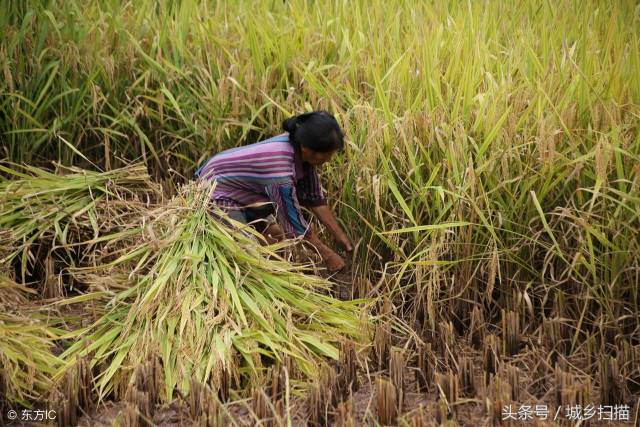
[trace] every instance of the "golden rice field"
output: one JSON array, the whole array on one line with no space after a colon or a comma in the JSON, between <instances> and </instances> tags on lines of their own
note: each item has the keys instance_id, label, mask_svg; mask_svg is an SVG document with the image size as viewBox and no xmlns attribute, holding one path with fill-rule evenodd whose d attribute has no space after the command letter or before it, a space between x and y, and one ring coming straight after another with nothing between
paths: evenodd
<instances>
[{"instance_id":1,"label":"golden rice field","mask_svg":"<svg viewBox=\"0 0 640 427\"><path fill-rule=\"evenodd\" d=\"M640 425L640 5L633 1L383 1L379 0L151 1L6 0L0 8L0 425L176 425L349 426ZM321 170L329 201L355 246L347 271L330 276L304 245L288 242L267 246L210 216L210 188L193 181L194 170L221 149L252 143L281 132L284 118L318 108L332 111L345 132L346 149Z\"/></svg>"}]
</instances>

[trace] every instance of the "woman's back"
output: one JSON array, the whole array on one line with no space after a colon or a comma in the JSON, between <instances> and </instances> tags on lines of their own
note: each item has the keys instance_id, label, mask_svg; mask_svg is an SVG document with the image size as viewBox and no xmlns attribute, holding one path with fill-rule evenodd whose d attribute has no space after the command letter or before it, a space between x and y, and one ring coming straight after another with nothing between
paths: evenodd
<instances>
[{"instance_id":1,"label":"woman's back","mask_svg":"<svg viewBox=\"0 0 640 427\"><path fill-rule=\"evenodd\" d=\"M250 145L225 150L211 157L196 173L199 178L217 181L213 196L215 200L225 202L228 206L232 201L239 205L245 205L268 200L266 189L269 185L292 183L302 177L301 162L296 169L297 154L294 148L289 142L289 135L285 133ZM297 178L296 172L300 169Z\"/></svg>"}]
</instances>

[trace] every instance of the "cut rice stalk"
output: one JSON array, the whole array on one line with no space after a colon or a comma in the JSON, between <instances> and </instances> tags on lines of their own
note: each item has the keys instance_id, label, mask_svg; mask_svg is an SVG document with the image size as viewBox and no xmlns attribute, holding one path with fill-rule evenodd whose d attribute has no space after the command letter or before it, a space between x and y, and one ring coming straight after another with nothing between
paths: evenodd
<instances>
[{"instance_id":1,"label":"cut rice stalk","mask_svg":"<svg viewBox=\"0 0 640 427\"><path fill-rule=\"evenodd\" d=\"M29 291L26 287L15 283L6 277L0 277L0 392L0 409L7 401L30 407L30 402L42 396L51 386L51 377L62 365L62 361L52 353L54 343L61 335L62 331L52 326L52 316L41 312L35 307L31 306L26 296Z\"/></svg>"},{"instance_id":2,"label":"cut rice stalk","mask_svg":"<svg viewBox=\"0 0 640 427\"><path fill-rule=\"evenodd\" d=\"M61 355L71 365L78 356L97 350L93 363L105 367L96 378L101 398L112 391L119 395L126 390L132 367L159 353L164 369L164 401L172 398L174 387L187 392L191 378L218 388L229 378L222 378L224 371L237 381L243 374L253 379L260 370L263 358L280 361L288 354L303 374L312 375L323 357L338 358L336 345L344 335L359 339L365 334L358 308L363 301L339 301L317 291L330 285L321 278L304 274L304 268L287 263L268 247L263 247L250 237L225 225L211 214L210 189L207 185L195 184L186 187L182 194L151 214L153 235L164 242L159 249L148 233L140 233L135 256L124 255L109 264L111 268L135 265L140 273L132 278L133 286L116 294L112 301L112 309L87 330L83 338Z\"/></svg>"},{"instance_id":3,"label":"cut rice stalk","mask_svg":"<svg viewBox=\"0 0 640 427\"><path fill-rule=\"evenodd\" d=\"M136 164L106 172L94 172L70 167L61 169L66 173L61 175L31 166L22 166L5 162L0 164L0 229L3 246L12 247L10 252L1 254L0 266L7 265L21 253L21 272L24 282L30 246L47 234L53 236L52 244L66 246L81 240L97 239L102 232L112 230L120 225L123 213L132 213L134 204L157 198L162 193L150 182L145 165Z\"/></svg>"}]
</instances>

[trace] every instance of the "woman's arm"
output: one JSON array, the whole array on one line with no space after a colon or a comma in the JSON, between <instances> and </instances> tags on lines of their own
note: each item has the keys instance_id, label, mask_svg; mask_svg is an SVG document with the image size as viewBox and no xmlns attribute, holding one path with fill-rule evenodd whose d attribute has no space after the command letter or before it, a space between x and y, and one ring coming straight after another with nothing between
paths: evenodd
<instances>
[{"instance_id":1,"label":"woman's arm","mask_svg":"<svg viewBox=\"0 0 640 427\"><path fill-rule=\"evenodd\" d=\"M296 193L296 189L292 182L282 182L268 185L265 189L270 200L275 204L277 218L286 238L293 238L306 234L309 225L302 214Z\"/></svg>"},{"instance_id":2,"label":"woman's arm","mask_svg":"<svg viewBox=\"0 0 640 427\"><path fill-rule=\"evenodd\" d=\"M340 270L344 268L346 264L343 258L322 242L315 232L314 228L310 228L304 238L307 241L313 245L318 251L323 260L327 266L328 270L332 272Z\"/></svg>"},{"instance_id":3,"label":"woman's arm","mask_svg":"<svg viewBox=\"0 0 640 427\"><path fill-rule=\"evenodd\" d=\"M304 206L310 209L323 225L327 227L337 242L345 248L349 252L353 250L352 244L344 232L339 225L333 212L327 204L317 171L315 167L305 163L304 166L304 179L299 181L297 187L300 193L301 201Z\"/></svg>"},{"instance_id":4,"label":"woman's arm","mask_svg":"<svg viewBox=\"0 0 640 427\"><path fill-rule=\"evenodd\" d=\"M269 198L276 204L276 210L279 223L282 229L282 237L298 237L303 236L304 239L315 246L330 271L336 271L344 268L345 264L343 259L320 240L310 225L304 218L301 211L296 192L295 186L290 183L285 182L270 185L266 187Z\"/></svg>"},{"instance_id":5,"label":"woman's arm","mask_svg":"<svg viewBox=\"0 0 640 427\"><path fill-rule=\"evenodd\" d=\"M354 249L346 234L339 225L333 212L328 205L320 205L318 206L311 206L310 209L323 225L327 227L337 242L341 244L347 252L351 252Z\"/></svg>"},{"instance_id":6,"label":"woman's arm","mask_svg":"<svg viewBox=\"0 0 640 427\"><path fill-rule=\"evenodd\" d=\"M321 223L328 228L336 240L348 251L353 251L351 243L344 232L338 224L335 216L327 204L317 171L314 166L304 163L304 178L297 182L297 186L302 204L311 210ZM318 237L314 230L310 229L308 235L305 239L315 245L330 271L336 271L345 267L345 262L340 256L322 242Z\"/></svg>"}]
</instances>

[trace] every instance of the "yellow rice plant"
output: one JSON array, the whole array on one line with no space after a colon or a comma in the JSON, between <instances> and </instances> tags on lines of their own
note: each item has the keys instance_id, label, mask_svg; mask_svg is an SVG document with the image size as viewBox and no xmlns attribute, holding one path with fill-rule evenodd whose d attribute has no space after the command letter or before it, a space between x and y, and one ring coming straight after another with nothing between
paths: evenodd
<instances>
[{"instance_id":1,"label":"yellow rice plant","mask_svg":"<svg viewBox=\"0 0 640 427\"><path fill-rule=\"evenodd\" d=\"M291 265L275 253L272 247L261 246L252 236L231 228L212 213L209 188L200 184L191 184L165 206L160 206L140 221L138 240L134 245L130 235L118 258L95 269L108 277L115 271L129 270L129 275L115 275L125 282L108 304L108 311L94 324L78 333L78 340L61 355L69 368L81 355L94 354L92 364L99 367L96 383L101 398L113 391L117 397L126 391L134 367L158 355L163 365L164 400L171 400L175 388L183 392L188 391L191 378L219 389L225 383L256 379L265 361L276 361L288 357L303 375L311 375L324 357L338 358L337 344L342 336L361 337L365 333L358 308L362 301L338 301L323 293L329 284L324 279L304 274L303 267ZM83 301L92 298L91 293L80 297Z\"/></svg>"},{"instance_id":2,"label":"yellow rice plant","mask_svg":"<svg viewBox=\"0 0 640 427\"><path fill-rule=\"evenodd\" d=\"M52 325L52 319L45 311L29 302L27 295L33 291L13 281L6 276L0 276L0 408L4 405L9 403L27 406L49 389L52 383L51 379L53 375L62 365L62 361L53 352L56 340L60 338L62 331Z\"/></svg>"}]
</instances>

